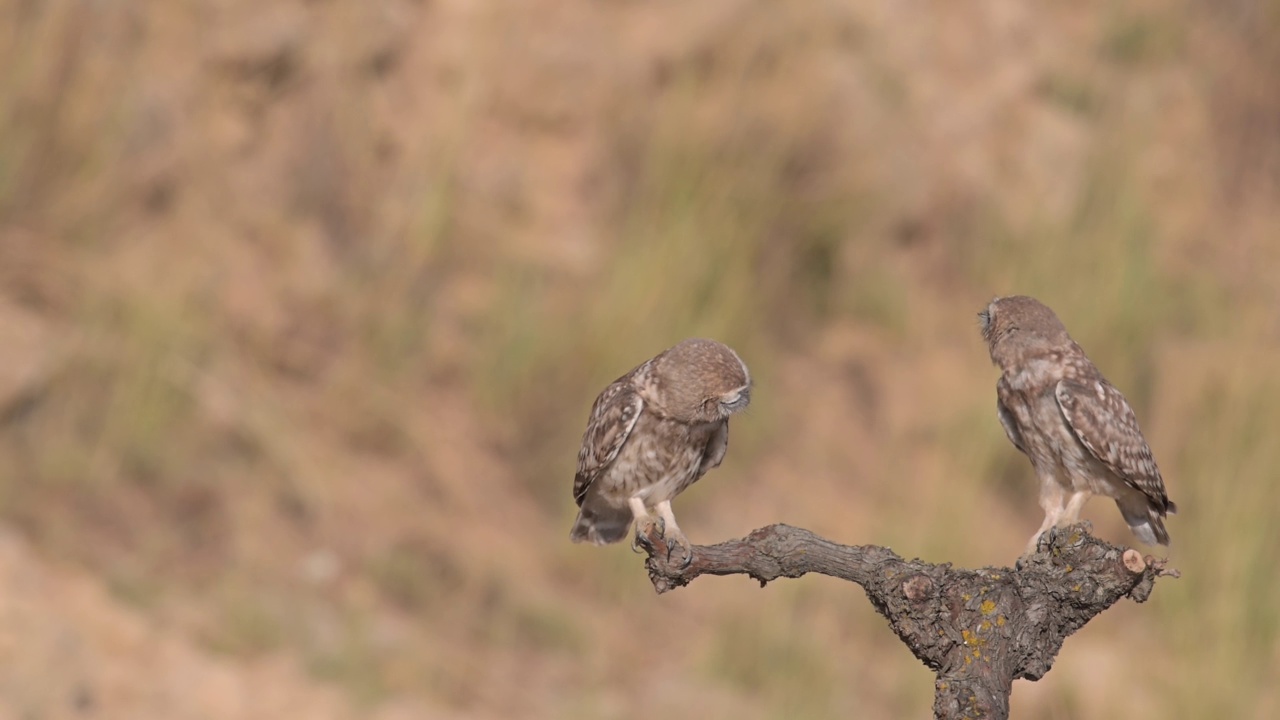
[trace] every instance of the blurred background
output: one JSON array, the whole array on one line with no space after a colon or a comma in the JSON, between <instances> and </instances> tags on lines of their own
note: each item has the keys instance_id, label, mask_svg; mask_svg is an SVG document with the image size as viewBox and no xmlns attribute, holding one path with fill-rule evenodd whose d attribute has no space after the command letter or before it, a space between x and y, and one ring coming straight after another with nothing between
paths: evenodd
<instances>
[{"instance_id":1,"label":"blurred background","mask_svg":"<svg viewBox=\"0 0 1280 720\"><path fill-rule=\"evenodd\" d=\"M994 416L994 380L975 315L994 294L1031 293L1049 304L1135 408L1181 512L1169 523L1180 580L1162 581L1146 606L1124 601L1071 638L1044 681L1014 683L1013 715L1028 718L1273 718L1280 708L1280 74L1280 4L1274 0L875 2L455 0L0 1L0 718L805 718L929 716L933 677L892 635L857 587L817 576L760 587L745 577L711 578L658 598L629 549L570 545L572 469L591 400L612 379L685 336L709 335L737 347L757 378L752 410L735 420L728 460L675 503L691 540L709 544L782 520L845 542L887 544L903 555L970 566L1010 565L1041 519L1030 464L1008 444ZM1134 543L1111 502L1096 499L1085 512L1103 538Z\"/></svg>"}]
</instances>

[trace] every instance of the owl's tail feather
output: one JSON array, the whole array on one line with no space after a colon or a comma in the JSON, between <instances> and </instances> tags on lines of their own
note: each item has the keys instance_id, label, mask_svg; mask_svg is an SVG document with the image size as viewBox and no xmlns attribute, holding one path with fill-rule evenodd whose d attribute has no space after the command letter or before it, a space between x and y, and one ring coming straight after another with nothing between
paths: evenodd
<instances>
[{"instance_id":1,"label":"owl's tail feather","mask_svg":"<svg viewBox=\"0 0 1280 720\"><path fill-rule=\"evenodd\" d=\"M581 509L571 531L570 538L573 542L590 542L596 545L602 545L616 543L626 538L631 527L633 518L631 510L628 506L614 507L602 503L596 504L587 502Z\"/></svg>"},{"instance_id":2,"label":"owl's tail feather","mask_svg":"<svg viewBox=\"0 0 1280 720\"><path fill-rule=\"evenodd\" d=\"M1163 521L1166 514L1149 502L1133 503L1118 502L1117 503L1123 516L1133 532L1143 543L1150 545L1158 544L1168 546L1170 542L1170 538ZM1174 508L1170 507L1168 512L1173 512Z\"/></svg>"}]
</instances>

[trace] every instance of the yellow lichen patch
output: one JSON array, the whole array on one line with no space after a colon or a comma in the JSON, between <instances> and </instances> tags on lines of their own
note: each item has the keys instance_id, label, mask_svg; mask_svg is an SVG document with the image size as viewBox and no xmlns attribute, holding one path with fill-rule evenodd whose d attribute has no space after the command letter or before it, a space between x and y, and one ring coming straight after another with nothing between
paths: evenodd
<instances>
[{"instance_id":1,"label":"yellow lichen patch","mask_svg":"<svg viewBox=\"0 0 1280 720\"><path fill-rule=\"evenodd\" d=\"M980 646L985 645L987 641L968 629L962 629L962 637L965 645Z\"/></svg>"},{"instance_id":2,"label":"yellow lichen patch","mask_svg":"<svg viewBox=\"0 0 1280 720\"><path fill-rule=\"evenodd\" d=\"M962 597L963 601L967 602L971 600L972 596L971 595L966 593L967 594L962 594Z\"/></svg>"},{"instance_id":3,"label":"yellow lichen patch","mask_svg":"<svg viewBox=\"0 0 1280 720\"><path fill-rule=\"evenodd\" d=\"M1074 592L1078 592L1080 591L1082 586L1079 583L1072 588Z\"/></svg>"},{"instance_id":4,"label":"yellow lichen patch","mask_svg":"<svg viewBox=\"0 0 1280 720\"><path fill-rule=\"evenodd\" d=\"M991 628L991 623L988 621L984 621L980 624L979 629L981 631L989 631Z\"/></svg>"},{"instance_id":5,"label":"yellow lichen patch","mask_svg":"<svg viewBox=\"0 0 1280 720\"><path fill-rule=\"evenodd\" d=\"M1072 565L1067 565L1065 568L1065 573L1069 573L1073 571L1073 569L1074 569Z\"/></svg>"},{"instance_id":6,"label":"yellow lichen patch","mask_svg":"<svg viewBox=\"0 0 1280 720\"><path fill-rule=\"evenodd\" d=\"M997 617L996 626L998 627L1003 626L1006 622L1006 618L1002 615Z\"/></svg>"},{"instance_id":7,"label":"yellow lichen patch","mask_svg":"<svg viewBox=\"0 0 1280 720\"><path fill-rule=\"evenodd\" d=\"M995 611L996 604L991 600L986 600L982 602L980 608L980 612L984 615L988 615Z\"/></svg>"}]
</instances>

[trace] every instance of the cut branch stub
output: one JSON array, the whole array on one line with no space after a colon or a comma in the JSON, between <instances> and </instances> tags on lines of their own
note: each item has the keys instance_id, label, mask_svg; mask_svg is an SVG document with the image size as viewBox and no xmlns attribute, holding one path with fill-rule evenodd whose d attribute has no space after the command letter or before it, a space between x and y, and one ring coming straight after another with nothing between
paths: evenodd
<instances>
[{"instance_id":1,"label":"cut branch stub","mask_svg":"<svg viewBox=\"0 0 1280 720\"><path fill-rule=\"evenodd\" d=\"M745 538L694 548L692 563L683 568L669 558L665 540L653 532L640 542L649 554L646 567L659 594L683 586L703 575L746 574L764 584L780 577L797 578L812 571L857 583L914 655L938 674L934 709L936 718L1005 718L1013 679L1037 680L1047 673L1066 638L1122 597L1145 602L1159 576L1178 574L1165 568L1165 561L1113 546L1090 535L1087 523L1051 531L1042 537L1036 553L1023 559L1019 568L956 569L949 565L905 560L883 546L842 546L803 529L778 524L755 530Z\"/></svg>"}]
</instances>

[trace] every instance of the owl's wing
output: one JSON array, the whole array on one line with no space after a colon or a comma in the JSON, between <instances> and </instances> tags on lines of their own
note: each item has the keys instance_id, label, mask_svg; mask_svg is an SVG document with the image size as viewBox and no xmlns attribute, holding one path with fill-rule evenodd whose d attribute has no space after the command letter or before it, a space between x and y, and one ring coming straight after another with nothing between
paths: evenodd
<instances>
[{"instance_id":1,"label":"owl's wing","mask_svg":"<svg viewBox=\"0 0 1280 720\"><path fill-rule=\"evenodd\" d=\"M1023 439L1014 417L1004 402L1003 397L1008 390L1002 377L997 386L997 412L998 418L1008 438L1015 447L1023 453L1027 453Z\"/></svg>"},{"instance_id":2,"label":"owl's wing","mask_svg":"<svg viewBox=\"0 0 1280 720\"><path fill-rule=\"evenodd\" d=\"M728 420L723 420L712 434L704 451L696 477L699 478L710 470L719 466L727 453L729 425Z\"/></svg>"},{"instance_id":3,"label":"owl's wing","mask_svg":"<svg viewBox=\"0 0 1280 720\"><path fill-rule=\"evenodd\" d=\"M1088 451L1125 482L1147 495L1157 509L1174 512L1177 507L1168 499L1160 472L1149 447L1139 428L1134 412L1119 390L1104 379L1098 378L1090 382L1068 379L1060 380L1055 389L1056 399L1072 431Z\"/></svg>"},{"instance_id":4,"label":"owl's wing","mask_svg":"<svg viewBox=\"0 0 1280 720\"><path fill-rule=\"evenodd\" d=\"M607 387L598 397L593 405L579 454L573 490L574 500L580 507L592 482L613 462L635 425L645 404L630 382L630 376L626 376Z\"/></svg>"}]
</instances>

